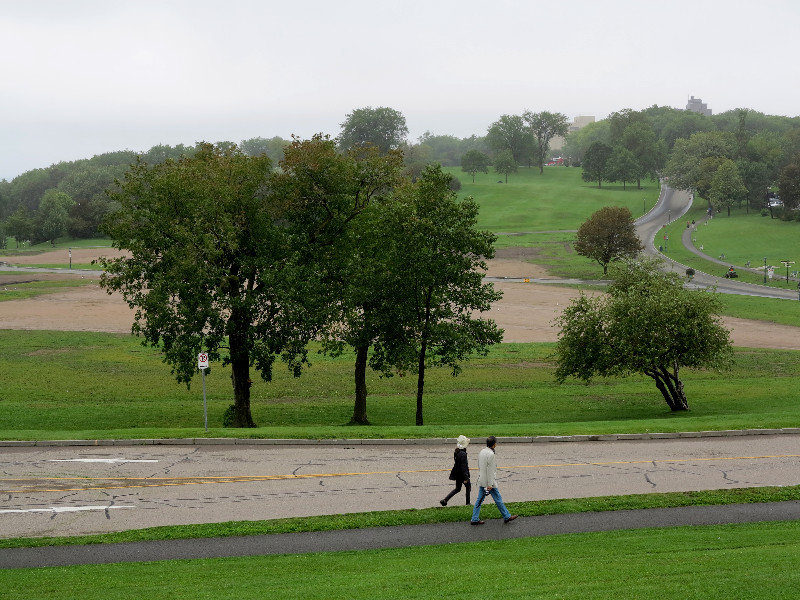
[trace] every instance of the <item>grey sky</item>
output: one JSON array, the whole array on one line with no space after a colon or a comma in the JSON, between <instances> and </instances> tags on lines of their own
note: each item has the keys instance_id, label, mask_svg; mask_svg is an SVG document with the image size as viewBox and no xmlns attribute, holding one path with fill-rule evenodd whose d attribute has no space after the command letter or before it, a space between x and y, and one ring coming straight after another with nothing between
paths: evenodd
<instances>
[{"instance_id":1,"label":"grey sky","mask_svg":"<svg viewBox=\"0 0 800 600\"><path fill-rule=\"evenodd\" d=\"M464 136L484 134L488 125L502 114L546 110L601 117L621 108L641 109L654 104L683 108L690 94L704 99L715 113L739 107L788 116L800 115L797 59L800 48L800 3L795 0L564 0L494 1L266 0L137 0L0 0L0 178L10 179L26 170L115 150L145 150L154 145L297 135L307 137L318 131L336 135L346 114L359 106L389 106L404 112L413 141L426 131Z\"/></svg>"}]
</instances>

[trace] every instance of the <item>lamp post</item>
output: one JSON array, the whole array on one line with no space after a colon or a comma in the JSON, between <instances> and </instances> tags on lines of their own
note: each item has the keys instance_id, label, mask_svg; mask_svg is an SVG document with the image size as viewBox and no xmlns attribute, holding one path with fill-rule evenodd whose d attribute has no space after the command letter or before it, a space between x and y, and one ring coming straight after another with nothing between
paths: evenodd
<instances>
[{"instance_id":1,"label":"lamp post","mask_svg":"<svg viewBox=\"0 0 800 600\"><path fill-rule=\"evenodd\" d=\"M767 281L767 265L766 263L767 259L768 258L764 257L764 285L766 285Z\"/></svg>"}]
</instances>

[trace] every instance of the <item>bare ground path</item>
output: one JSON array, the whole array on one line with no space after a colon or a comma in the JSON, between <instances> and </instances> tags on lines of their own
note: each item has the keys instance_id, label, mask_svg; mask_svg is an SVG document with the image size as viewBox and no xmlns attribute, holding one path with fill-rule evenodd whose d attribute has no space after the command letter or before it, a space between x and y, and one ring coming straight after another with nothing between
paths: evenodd
<instances>
[{"instance_id":1,"label":"bare ground path","mask_svg":"<svg viewBox=\"0 0 800 600\"><path fill-rule=\"evenodd\" d=\"M75 272L66 276L89 278L92 283L60 292L23 300L0 302L0 329L119 332L128 333L133 321L133 312L118 294L110 296L88 275ZM505 294L494 306L489 314L505 331L505 342L551 342L557 340L557 331L552 322L579 291L573 288L511 281L497 281L494 286ZM727 317L723 320L732 331L733 342L736 346L800 350L800 328ZM527 248L509 248L498 251L496 258L489 262L488 275L493 277L526 278L544 278L548 276L545 269L528 261L537 251ZM62 249L33 256L9 257L5 259L9 264L22 266L29 264L68 264L68 253ZM20 273L0 274L0 289L13 286L15 282L65 278L61 274ZM100 256L117 256L119 251L109 248L73 249L73 263L87 263Z\"/></svg>"}]
</instances>

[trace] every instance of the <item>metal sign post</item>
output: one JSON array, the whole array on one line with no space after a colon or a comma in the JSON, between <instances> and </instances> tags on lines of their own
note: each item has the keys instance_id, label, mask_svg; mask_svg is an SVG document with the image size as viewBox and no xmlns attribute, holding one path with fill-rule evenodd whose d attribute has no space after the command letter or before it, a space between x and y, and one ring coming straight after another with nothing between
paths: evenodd
<instances>
[{"instance_id":1,"label":"metal sign post","mask_svg":"<svg viewBox=\"0 0 800 600\"><path fill-rule=\"evenodd\" d=\"M786 284L788 288L789 278L789 269L790 265L795 264L795 261L786 260L782 260L780 261L786 268Z\"/></svg>"},{"instance_id":2,"label":"metal sign post","mask_svg":"<svg viewBox=\"0 0 800 600\"><path fill-rule=\"evenodd\" d=\"M209 368L209 358L207 353L202 352L198 354L198 368L202 371L203 391L204 422L205 430L207 433L208 431L207 404L205 378L205 370Z\"/></svg>"}]
</instances>

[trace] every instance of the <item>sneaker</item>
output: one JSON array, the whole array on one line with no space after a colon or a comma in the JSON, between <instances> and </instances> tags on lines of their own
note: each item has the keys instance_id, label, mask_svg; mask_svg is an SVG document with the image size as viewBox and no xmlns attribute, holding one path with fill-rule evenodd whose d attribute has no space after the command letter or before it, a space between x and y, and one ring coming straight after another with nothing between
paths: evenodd
<instances>
[{"instance_id":1,"label":"sneaker","mask_svg":"<svg viewBox=\"0 0 800 600\"><path fill-rule=\"evenodd\" d=\"M447 502L445 500L441 500L439 501L441 505L442 507L443 505L443 507L447 505Z\"/></svg>"},{"instance_id":2,"label":"sneaker","mask_svg":"<svg viewBox=\"0 0 800 600\"><path fill-rule=\"evenodd\" d=\"M513 515L506 519L504 519L504 523L506 523L506 524L518 518L518 515Z\"/></svg>"},{"instance_id":3,"label":"sneaker","mask_svg":"<svg viewBox=\"0 0 800 600\"><path fill-rule=\"evenodd\" d=\"M485 524L485 521L481 520L477 520L479 521L470 521L471 525L481 525Z\"/></svg>"}]
</instances>

